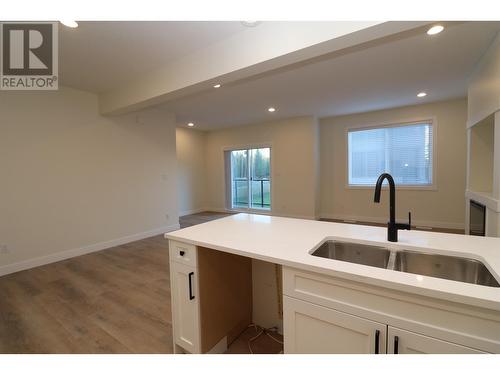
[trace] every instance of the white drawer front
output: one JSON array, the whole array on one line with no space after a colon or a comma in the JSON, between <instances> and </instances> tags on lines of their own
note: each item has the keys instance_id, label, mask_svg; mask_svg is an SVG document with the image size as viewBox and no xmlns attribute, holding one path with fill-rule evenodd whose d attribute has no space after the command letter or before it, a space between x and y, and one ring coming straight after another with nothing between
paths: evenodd
<instances>
[{"instance_id":1,"label":"white drawer front","mask_svg":"<svg viewBox=\"0 0 500 375\"><path fill-rule=\"evenodd\" d=\"M179 242L170 240L169 243L169 256L171 261L187 265L193 267L197 268L197 251L196 246L189 244Z\"/></svg>"}]
</instances>

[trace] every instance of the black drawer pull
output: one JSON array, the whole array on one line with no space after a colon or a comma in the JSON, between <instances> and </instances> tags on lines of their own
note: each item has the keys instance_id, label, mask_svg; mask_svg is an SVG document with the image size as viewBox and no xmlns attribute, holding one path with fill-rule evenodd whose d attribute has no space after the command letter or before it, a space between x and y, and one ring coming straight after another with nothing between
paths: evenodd
<instances>
[{"instance_id":1,"label":"black drawer pull","mask_svg":"<svg viewBox=\"0 0 500 375\"><path fill-rule=\"evenodd\" d=\"M377 330L375 332L375 354L379 354L379 342L380 332L381 331Z\"/></svg>"},{"instance_id":2,"label":"black drawer pull","mask_svg":"<svg viewBox=\"0 0 500 375\"><path fill-rule=\"evenodd\" d=\"M192 292L192 276L194 276L194 272L190 272L188 275L189 283L189 299L192 300L195 298L195 297Z\"/></svg>"},{"instance_id":3,"label":"black drawer pull","mask_svg":"<svg viewBox=\"0 0 500 375\"><path fill-rule=\"evenodd\" d=\"M394 354L398 354L399 352L399 338L400 337L396 336L394 338Z\"/></svg>"},{"instance_id":4,"label":"black drawer pull","mask_svg":"<svg viewBox=\"0 0 500 375\"><path fill-rule=\"evenodd\" d=\"M184 256L185 255L185 251L182 250L179 252L180 256Z\"/></svg>"}]
</instances>

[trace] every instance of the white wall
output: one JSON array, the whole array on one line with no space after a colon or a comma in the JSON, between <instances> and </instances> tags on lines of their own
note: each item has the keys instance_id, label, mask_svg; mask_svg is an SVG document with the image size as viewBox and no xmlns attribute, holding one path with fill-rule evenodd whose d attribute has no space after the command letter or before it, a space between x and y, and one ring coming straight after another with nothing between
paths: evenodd
<instances>
[{"instance_id":1,"label":"white wall","mask_svg":"<svg viewBox=\"0 0 500 375\"><path fill-rule=\"evenodd\" d=\"M466 216L465 221L467 233L469 229L470 199L480 202L486 206L486 236L500 236L500 215L499 211L500 193L500 32L495 38L477 65L469 81L468 90L468 119L467 124L470 143L469 142L468 189L466 203Z\"/></svg>"},{"instance_id":2,"label":"white wall","mask_svg":"<svg viewBox=\"0 0 500 375\"><path fill-rule=\"evenodd\" d=\"M97 95L63 87L59 91L21 92L0 92L0 175L0 275L72 256L174 229L178 225L176 181L175 123L172 115L155 110L149 110L123 116L106 118L98 115Z\"/></svg>"},{"instance_id":3,"label":"white wall","mask_svg":"<svg viewBox=\"0 0 500 375\"><path fill-rule=\"evenodd\" d=\"M406 222L408 211L412 211L413 222L418 225L464 229L464 203L466 163L466 134L465 125L467 117L467 103L464 98L447 101L337 117L324 118L320 122L321 146L321 216L325 218L350 219L365 221L386 222L388 217L388 201L386 196L382 197L381 204L373 204L373 188L346 188L347 173L346 168L347 151L346 146L346 130L352 126L394 123L400 121L436 118L437 128L434 136L437 190L410 190L398 189L396 206L398 219Z\"/></svg>"},{"instance_id":4,"label":"white wall","mask_svg":"<svg viewBox=\"0 0 500 375\"><path fill-rule=\"evenodd\" d=\"M266 145L271 144L271 164L272 214L275 215L316 219L319 199L319 126L315 117L299 117L285 120L236 127L209 132L206 137L207 194L207 206L214 210L225 211L225 189L224 150L233 147ZM281 330L282 324L278 312L277 285L274 265L264 262L253 260L252 264L253 280L253 319L255 323L266 328L276 326Z\"/></svg>"},{"instance_id":5,"label":"white wall","mask_svg":"<svg viewBox=\"0 0 500 375\"><path fill-rule=\"evenodd\" d=\"M471 126L493 113L500 110L500 32L499 32L485 54L481 58L469 80L468 91L468 125Z\"/></svg>"},{"instance_id":6,"label":"white wall","mask_svg":"<svg viewBox=\"0 0 500 375\"><path fill-rule=\"evenodd\" d=\"M282 320L279 313L280 303L278 298L282 298L278 292L277 277L282 278L281 268L278 272L275 265L271 263L252 259L252 287L253 309L252 314L253 322L264 328L268 328L277 327L280 333L283 328Z\"/></svg>"},{"instance_id":7,"label":"white wall","mask_svg":"<svg viewBox=\"0 0 500 375\"><path fill-rule=\"evenodd\" d=\"M181 216L202 211L206 208L206 159L205 155L206 141L206 132L183 128L177 128L176 133L177 165L177 171L179 215Z\"/></svg>"},{"instance_id":8,"label":"white wall","mask_svg":"<svg viewBox=\"0 0 500 375\"><path fill-rule=\"evenodd\" d=\"M271 144L271 203L273 215L307 218L314 219L316 214L318 187L317 147L318 141L318 125L315 117L300 117L290 119L230 128L209 132L207 136L206 155L208 173L207 177L208 207L215 210L225 210L225 190L224 149L235 147Z\"/></svg>"},{"instance_id":9,"label":"white wall","mask_svg":"<svg viewBox=\"0 0 500 375\"><path fill-rule=\"evenodd\" d=\"M184 129L178 129L179 191L183 185L185 190L181 199L181 208L187 210L200 206L223 211L225 207L225 193L224 150L233 147L272 144L272 196L273 214L294 217L316 218L320 217L353 218L386 222L388 215L388 203L384 195L382 205L373 204L373 189L357 190L346 190L345 164L346 160L345 133L347 127L354 125L384 123L402 120L434 117L437 122L437 191L398 191L397 206L400 219L406 220L407 210L412 210L416 222L423 225L463 228L464 210L466 139L465 127L467 103L464 99L449 101L346 116L322 119L319 123L314 117L304 117L218 130L204 134ZM253 321L265 327L281 326L278 311L276 276L274 266L265 262L253 261ZM202 184L204 178L206 194L203 201L201 192L188 187L189 181ZM205 176L196 176L203 167L207 167ZM198 151L202 146L205 141L204 158Z\"/></svg>"},{"instance_id":10,"label":"white wall","mask_svg":"<svg viewBox=\"0 0 500 375\"><path fill-rule=\"evenodd\" d=\"M485 119L469 129L470 133L469 146L470 155L469 164L469 170L468 189L477 192L487 192L493 196L494 151L495 123L494 114Z\"/></svg>"}]
</instances>

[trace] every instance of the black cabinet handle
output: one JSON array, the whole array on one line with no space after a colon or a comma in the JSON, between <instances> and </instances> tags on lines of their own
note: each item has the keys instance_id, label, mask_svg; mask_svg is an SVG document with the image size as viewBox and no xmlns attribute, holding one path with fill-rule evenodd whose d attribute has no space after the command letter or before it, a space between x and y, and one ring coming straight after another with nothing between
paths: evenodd
<instances>
[{"instance_id":1,"label":"black cabinet handle","mask_svg":"<svg viewBox=\"0 0 500 375\"><path fill-rule=\"evenodd\" d=\"M381 331L377 330L375 332L375 354L379 354L379 342L380 332Z\"/></svg>"},{"instance_id":2,"label":"black cabinet handle","mask_svg":"<svg viewBox=\"0 0 500 375\"><path fill-rule=\"evenodd\" d=\"M184 256L185 252L185 251L182 250L179 252L180 256Z\"/></svg>"},{"instance_id":3,"label":"black cabinet handle","mask_svg":"<svg viewBox=\"0 0 500 375\"><path fill-rule=\"evenodd\" d=\"M400 337L396 336L394 338L394 354L398 354L399 350L399 338Z\"/></svg>"},{"instance_id":4,"label":"black cabinet handle","mask_svg":"<svg viewBox=\"0 0 500 375\"><path fill-rule=\"evenodd\" d=\"M189 299L192 300L195 298L195 297L192 292L192 276L194 276L194 272L190 272L188 275L189 283Z\"/></svg>"}]
</instances>

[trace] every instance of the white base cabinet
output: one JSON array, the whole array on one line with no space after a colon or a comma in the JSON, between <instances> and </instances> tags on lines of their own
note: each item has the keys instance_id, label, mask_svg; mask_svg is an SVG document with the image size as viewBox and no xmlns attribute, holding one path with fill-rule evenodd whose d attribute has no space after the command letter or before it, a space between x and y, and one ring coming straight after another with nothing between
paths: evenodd
<instances>
[{"instance_id":1,"label":"white base cabinet","mask_svg":"<svg viewBox=\"0 0 500 375\"><path fill-rule=\"evenodd\" d=\"M386 325L382 323L376 322L293 298L284 296L284 324L285 344L284 349L287 354L423 354L482 354L486 352Z\"/></svg>"},{"instance_id":2,"label":"white base cabinet","mask_svg":"<svg viewBox=\"0 0 500 375\"><path fill-rule=\"evenodd\" d=\"M495 311L454 302L444 301L371 285L283 266L283 297L284 353L387 354L430 353L435 354L500 353L500 315ZM220 353L225 351L228 344L251 323L252 301L251 262L246 258L175 241L169 241L169 248L173 337L175 353Z\"/></svg>"},{"instance_id":3,"label":"white base cabinet","mask_svg":"<svg viewBox=\"0 0 500 375\"><path fill-rule=\"evenodd\" d=\"M283 267L284 311L284 354L317 353L390 354L429 353L435 354L500 353L500 316L496 312L464 305L407 294L373 286L291 268Z\"/></svg>"},{"instance_id":4,"label":"white base cabinet","mask_svg":"<svg viewBox=\"0 0 500 375\"><path fill-rule=\"evenodd\" d=\"M224 353L227 349L227 345L236 339L241 332L245 330L252 321L252 278L251 259L239 256L175 241L169 241L169 248L172 319L174 353L190 353L194 354L209 353Z\"/></svg>"},{"instance_id":5,"label":"white base cabinet","mask_svg":"<svg viewBox=\"0 0 500 375\"><path fill-rule=\"evenodd\" d=\"M323 354L327 353L346 354L382 354L386 352L386 334L387 326L382 324L303 301L284 296L285 353L308 354Z\"/></svg>"}]
</instances>

